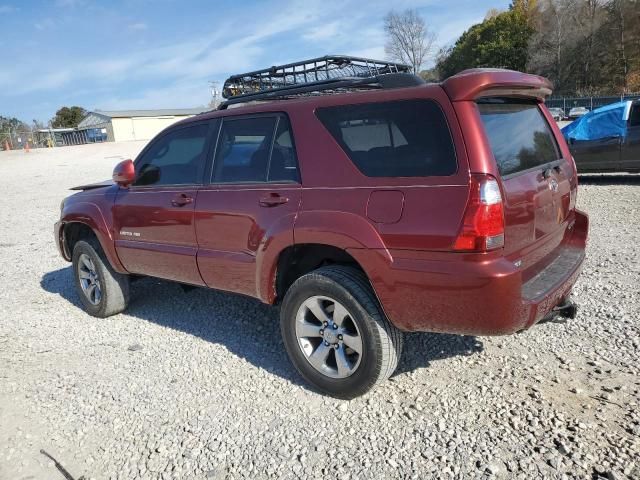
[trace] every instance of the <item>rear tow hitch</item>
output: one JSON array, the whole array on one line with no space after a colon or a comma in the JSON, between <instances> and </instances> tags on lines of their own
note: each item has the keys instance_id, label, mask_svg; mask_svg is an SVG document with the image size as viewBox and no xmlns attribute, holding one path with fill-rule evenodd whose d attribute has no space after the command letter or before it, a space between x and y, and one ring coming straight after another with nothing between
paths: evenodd
<instances>
[{"instance_id":1,"label":"rear tow hitch","mask_svg":"<svg viewBox=\"0 0 640 480\"><path fill-rule=\"evenodd\" d=\"M575 319L577 315L578 305L569 299L566 299L565 301L559 304L555 307L552 310L540 323L545 322L562 323L566 323L567 319Z\"/></svg>"}]
</instances>

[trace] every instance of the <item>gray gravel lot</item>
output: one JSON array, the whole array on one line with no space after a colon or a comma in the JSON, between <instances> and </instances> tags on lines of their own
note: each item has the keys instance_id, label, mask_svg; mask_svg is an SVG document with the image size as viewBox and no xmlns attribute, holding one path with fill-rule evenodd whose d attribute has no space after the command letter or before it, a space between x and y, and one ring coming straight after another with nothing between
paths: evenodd
<instances>
[{"instance_id":1,"label":"gray gravel lot","mask_svg":"<svg viewBox=\"0 0 640 480\"><path fill-rule=\"evenodd\" d=\"M378 390L348 403L317 395L306 387L287 360L279 334L277 311L248 298L200 289L184 293L177 285L151 278L133 284L133 300L128 312L102 321L83 313L73 289L70 266L57 255L51 230L69 186L108 178L114 163L141 150L143 143L122 143L0 154L0 479L63 479L40 449L51 453L74 477L103 478L383 478L640 478L640 259L640 176L594 176L583 179L577 202L592 218L587 264L574 292L580 307L579 318L567 324L545 324L511 337L464 337L430 334L408 335L399 371Z\"/></svg>"}]
</instances>

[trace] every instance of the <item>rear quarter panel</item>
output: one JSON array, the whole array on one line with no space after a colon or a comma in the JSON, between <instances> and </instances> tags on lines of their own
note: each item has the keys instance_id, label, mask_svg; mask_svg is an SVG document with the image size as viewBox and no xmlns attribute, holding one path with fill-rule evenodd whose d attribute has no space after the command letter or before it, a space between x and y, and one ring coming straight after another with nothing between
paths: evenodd
<instances>
[{"instance_id":1,"label":"rear quarter panel","mask_svg":"<svg viewBox=\"0 0 640 480\"><path fill-rule=\"evenodd\" d=\"M469 175L467 154L455 112L442 88L436 85L360 94L330 96L326 102L319 102L317 107L414 99L429 99L435 101L445 114L455 148L458 166L457 172L452 176L370 178L360 172L315 115L315 108L293 108L289 110L296 140L303 185L303 195L300 213L295 228L295 243L329 243L332 237L342 237L346 231L354 239L347 244L349 248L413 249L422 250L448 250L455 239L467 200ZM366 216L371 193L377 191L402 192L403 203L399 217L387 222L380 222ZM351 226L343 230L344 225L334 219L352 214ZM365 239L378 236L375 247Z\"/></svg>"}]
</instances>

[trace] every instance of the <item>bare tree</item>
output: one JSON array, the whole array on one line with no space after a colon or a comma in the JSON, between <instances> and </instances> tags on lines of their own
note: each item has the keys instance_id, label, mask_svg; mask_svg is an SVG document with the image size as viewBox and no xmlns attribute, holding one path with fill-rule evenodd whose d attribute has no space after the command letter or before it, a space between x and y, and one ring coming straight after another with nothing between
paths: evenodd
<instances>
[{"instance_id":1,"label":"bare tree","mask_svg":"<svg viewBox=\"0 0 640 480\"><path fill-rule=\"evenodd\" d=\"M418 74L427 58L432 54L435 46L436 37L435 33L429 30L424 20L415 9L409 9L399 13L391 10L384 19L384 27L387 38L385 46L385 52L389 58L410 65L414 74Z\"/></svg>"},{"instance_id":2,"label":"bare tree","mask_svg":"<svg viewBox=\"0 0 640 480\"><path fill-rule=\"evenodd\" d=\"M582 71L582 83L583 89L590 90L593 88L594 70L594 57L597 47L596 42L598 37L597 33L603 22L605 17L602 5L602 0L585 0L582 4L582 8L578 17L578 21L584 34L584 53Z\"/></svg>"},{"instance_id":3,"label":"bare tree","mask_svg":"<svg viewBox=\"0 0 640 480\"><path fill-rule=\"evenodd\" d=\"M579 30L576 23L575 13L578 0L546 0L541 3L537 29L529 43L529 70L548 76L553 80L557 89L562 90L569 88L568 82L571 70L576 59L568 57L568 52L573 48L579 35Z\"/></svg>"},{"instance_id":4,"label":"bare tree","mask_svg":"<svg viewBox=\"0 0 640 480\"><path fill-rule=\"evenodd\" d=\"M627 83L627 78L629 71L629 64L626 52L625 29L625 0L612 0L609 4L613 18L614 31L617 37L616 39L618 55L618 73L622 81L622 92L627 93L628 86Z\"/></svg>"}]
</instances>

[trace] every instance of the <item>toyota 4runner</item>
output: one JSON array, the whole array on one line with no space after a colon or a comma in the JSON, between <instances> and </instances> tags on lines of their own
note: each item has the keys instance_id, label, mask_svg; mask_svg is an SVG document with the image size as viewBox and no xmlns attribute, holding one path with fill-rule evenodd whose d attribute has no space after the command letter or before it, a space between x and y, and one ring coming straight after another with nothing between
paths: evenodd
<instances>
[{"instance_id":1,"label":"toyota 4runner","mask_svg":"<svg viewBox=\"0 0 640 480\"><path fill-rule=\"evenodd\" d=\"M321 391L343 399L361 395L391 375L399 361L404 330L480 335L512 334L556 316L575 317L576 308L569 298L584 259L589 218L576 208L577 178L575 165L564 140L543 102L552 87L545 78L506 70L468 70L437 84L426 84L400 64L348 57L324 57L233 76L225 82L225 102L220 108L173 124L151 140L134 161L126 160L115 168L112 182L83 186L63 202L54 235L63 258L73 263L74 278L82 304L90 315L103 318L124 311L130 298L130 277L143 275L248 295L280 308L280 328L290 360L304 378Z\"/></svg>"}]
</instances>

